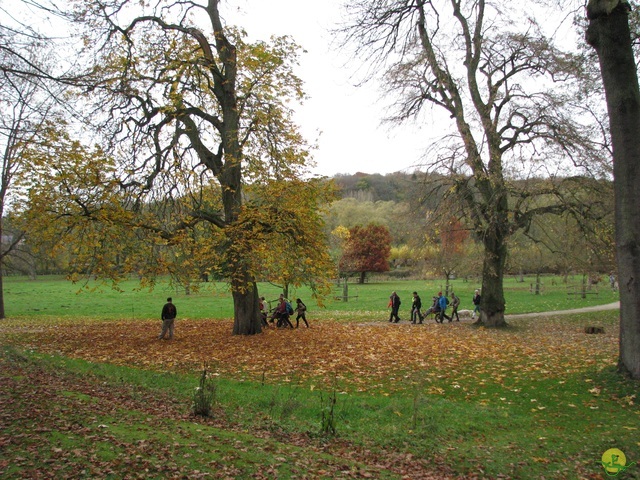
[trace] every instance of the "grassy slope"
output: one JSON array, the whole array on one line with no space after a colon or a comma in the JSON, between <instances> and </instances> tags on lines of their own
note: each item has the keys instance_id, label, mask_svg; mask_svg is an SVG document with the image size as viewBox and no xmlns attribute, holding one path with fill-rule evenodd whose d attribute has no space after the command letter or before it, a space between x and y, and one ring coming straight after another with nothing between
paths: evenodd
<instances>
[{"instance_id":1,"label":"grassy slope","mask_svg":"<svg viewBox=\"0 0 640 480\"><path fill-rule=\"evenodd\" d=\"M87 364L20 354L6 348L0 358L0 404L3 413L0 431L0 443L3 447L0 459L0 477L5 478L261 478L347 478L355 475L379 478L400 478L388 469L369 467L359 459L335 452L324 452L321 442L296 442L294 437L283 435L279 438L258 430L255 434L228 422L191 417L186 413L188 401L184 393L171 395L175 387L149 386L149 377L143 373L134 373L126 385L113 375L127 374L127 369L108 369L97 376L87 370Z\"/></svg>"}]
</instances>

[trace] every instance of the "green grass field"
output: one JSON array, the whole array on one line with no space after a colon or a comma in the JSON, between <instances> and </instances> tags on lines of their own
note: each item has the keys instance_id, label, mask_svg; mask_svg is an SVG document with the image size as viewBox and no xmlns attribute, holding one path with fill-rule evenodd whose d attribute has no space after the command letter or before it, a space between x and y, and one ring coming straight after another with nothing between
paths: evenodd
<instances>
[{"instance_id":1,"label":"green grass field","mask_svg":"<svg viewBox=\"0 0 640 480\"><path fill-rule=\"evenodd\" d=\"M173 288L166 282L159 282L153 291L139 290L137 282L129 281L119 284L120 291L96 283L74 284L58 277L50 278L42 277L32 280L22 277L10 277L5 279L4 289L6 314L10 318L41 317L45 316L68 318L138 319L157 318L166 297L172 296L182 318L201 319L210 318L214 319L229 318L233 316L231 295L225 283L203 283L199 292L185 295L182 288ZM361 285L349 283L349 301L345 302L335 299L342 296L342 287L336 286L333 293L325 301L323 307L315 306L307 288L290 291L291 299L302 298L309 307L309 316L335 319L362 320L384 319L388 315L387 304L390 293L396 290L404 303L401 310L407 318L411 302L411 291L418 291L426 308L430 303L430 299L446 286L442 280L426 281L375 281ZM619 300L618 294L601 284L583 299L580 295L568 294L579 290L581 277L570 278L565 284L560 277L544 277L542 293L537 296L530 292L536 278L530 277L519 283L510 278L505 281L506 314L563 310L610 303ZM451 285L462 301L460 309L472 309L471 299L475 289L481 287L478 283L454 280ZM262 283L258 285L260 294L270 301L275 301L282 291L270 284Z\"/></svg>"}]
</instances>

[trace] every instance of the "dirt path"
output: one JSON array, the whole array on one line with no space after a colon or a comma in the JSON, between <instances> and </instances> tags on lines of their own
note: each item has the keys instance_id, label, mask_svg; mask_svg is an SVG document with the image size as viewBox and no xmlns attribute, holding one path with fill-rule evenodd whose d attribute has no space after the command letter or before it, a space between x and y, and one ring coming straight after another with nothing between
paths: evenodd
<instances>
[{"instance_id":1,"label":"dirt path","mask_svg":"<svg viewBox=\"0 0 640 480\"><path fill-rule=\"evenodd\" d=\"M609 304L586 307L574 309L553 311L545 312L537 312L533 313L521 314L505 315L506 320L510 319L527 318L541 316L554 316L558 315L582 313L589 312L606 311L610 310L619 309L621 303L617 302L614 302Z\"/></svg>"},{"instance_id":2,"label":"dirt path","mask_svg":"<svg viewBox=\"0 0 640 480\"><path fill-rule=\"evenodd\" d=\"M542 312L537 312L521 314L509 314L505 315L505 320L529 318L544 316L551 316L575 314L590 312L606 311L618 309L621 307L619 301L613 303L573 309ZM364 326L385 326L406 325L407 321L402 321L398 323L394 323L375 321L367 322L358 323L355 325ZM465 323L474 322L477 320L470 318L470 311L464 310L466 311L461 311L460 321ZM425 321L425 323L433 323L431 322ZM466 314L462 312L468 312Z\"/></svg>"}]
</instances>

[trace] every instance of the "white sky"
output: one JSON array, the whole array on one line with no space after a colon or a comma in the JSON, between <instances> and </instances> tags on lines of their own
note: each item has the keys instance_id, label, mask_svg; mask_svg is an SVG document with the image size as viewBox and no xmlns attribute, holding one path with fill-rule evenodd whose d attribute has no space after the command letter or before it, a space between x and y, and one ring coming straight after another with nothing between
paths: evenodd
<instances>
[{"instance_id":1,"label":"white sky","mask_svg":"<svg viewBox=\"0 0 640 480\"><path fill-rule=\"evenodd\" d=\"M448 120L443 116L418 127L409 124L393 128L389 125L381 125L389 100L381 97L376 85L370 84L356 88L354 77L360 62L352 60L348 52L343 52L334 44L330 30L340 24L344 0L222 0L219 7L221 14L228 25L238 25L247 32L250 40L268 40L271 35L290 35L307 53L302 54L300 68L295 72L305 83L305 90L310 98L298 109L297 120L308 142L319 146L313 153L317 165L312 173L330 176L340 173L352 174L358 172L385 174L398 171L414 171L435 137L441 136ZM0 0L1 5L12 5L11 0Z\"/></svg>"},{"instance_id":2,"label":"white sky","mask_svg":"<svg viewBox=\"0 0 640 480\"><path fill-rule=\"evenodd\" d=\"M317 166L312 172L322 175L332 176L337 173L354 173L359 172L384 174L404 170L413 171L429 139L410 126L392 129L387 125L380 125L385 113L385 104L375 86L355 87L351 77L356 69L344 65L350 58L348 54L340 51L333 46L329 30L340 22L342 0L311 1L307 0L228 0L220 3L220 12L227 22L244 28L251 40L268 40L271 35L289 35L308 52L302 56L300 69L296 73L305 83L305 90L310 98L300 109L297 119L303 133L312 144L317 139L318 150L313 153Z\"/></svg>"}]
</instances>

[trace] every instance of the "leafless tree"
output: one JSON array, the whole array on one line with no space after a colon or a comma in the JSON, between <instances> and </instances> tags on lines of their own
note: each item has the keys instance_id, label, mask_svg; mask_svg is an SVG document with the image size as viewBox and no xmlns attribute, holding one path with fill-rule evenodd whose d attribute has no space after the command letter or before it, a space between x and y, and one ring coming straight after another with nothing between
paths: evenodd
<instances>
[{"instance_id":1,"label":"leafless tree","mask_svg":"<svg viewBox=\"0 0 640 480\"><path fill-rule=\"evenodd\" d=\"M456 196L461 215L484 246L482 278L482 311L480 322L488 326L503 326L505 305L503 281L508 239L515 231L527 229L536 215L569 212L579 215L588 214L588 206L578 192L584 191L582 175L608 175L607 165L600 155L601 143L595 142L589 113L579 100L582 58L558 48L522 2L498 6L484 0L375 0L354 2L347 7L351 18L344 30L346 42L356 47L358 54L368 59L374 72L383 71L383 84L395 100L391 121L425 120L428 108L447 114L440 117L450 120L449 131L426 155L427 170L441 172L446 197Z\"/></svg>"}]
</instances>

